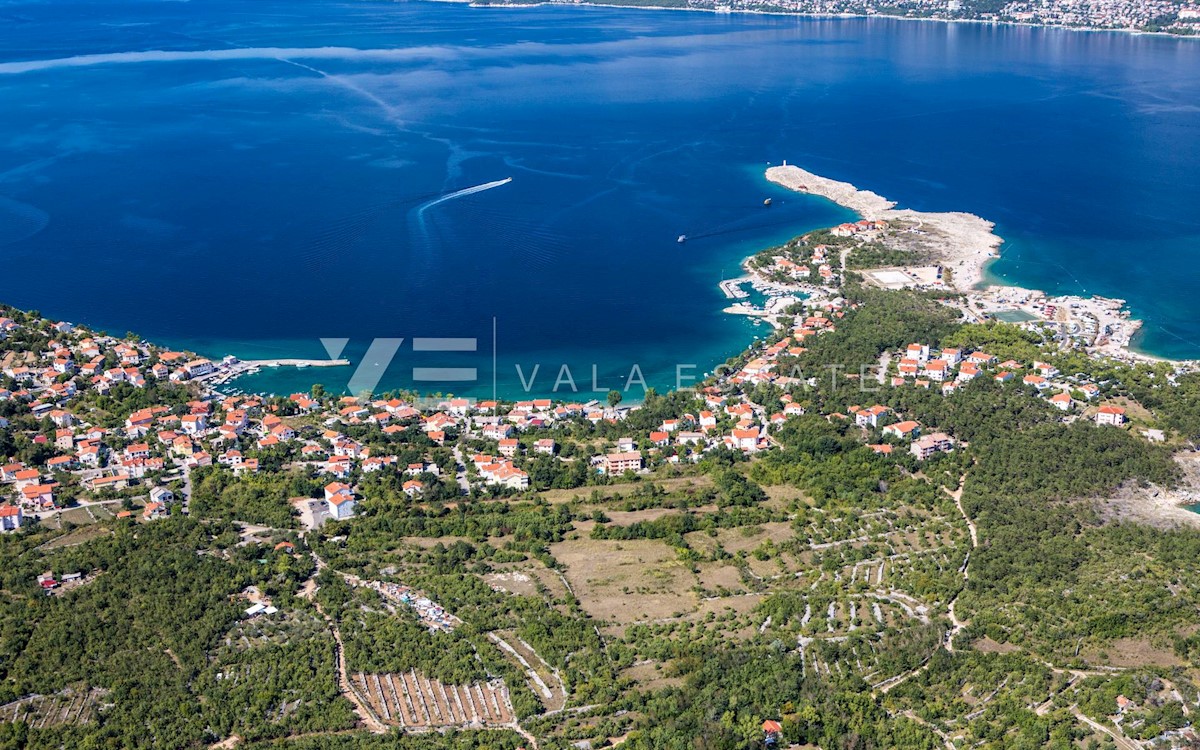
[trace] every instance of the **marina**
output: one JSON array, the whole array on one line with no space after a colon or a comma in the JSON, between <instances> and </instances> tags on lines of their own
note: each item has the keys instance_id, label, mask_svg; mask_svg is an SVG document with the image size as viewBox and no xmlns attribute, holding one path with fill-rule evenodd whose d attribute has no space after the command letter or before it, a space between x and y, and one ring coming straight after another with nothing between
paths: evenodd
<instances>
[{"instance_id":1,"label":"marina","mask_svg":"<svg viewBox=\"0 0 1200 750\"><path fill-rule=\"evenodd\" d=\"M223 385L241 376L257 374L265 368L293 367L301 369L312 367L324 368L331 367L348 367L352 363L347 359L338 359L328 360L287 358L258 360L242 360L232 357L225 357L211 373L196 377L195 380L209 383L213 385Z\"/></svg>"}]
</instances>

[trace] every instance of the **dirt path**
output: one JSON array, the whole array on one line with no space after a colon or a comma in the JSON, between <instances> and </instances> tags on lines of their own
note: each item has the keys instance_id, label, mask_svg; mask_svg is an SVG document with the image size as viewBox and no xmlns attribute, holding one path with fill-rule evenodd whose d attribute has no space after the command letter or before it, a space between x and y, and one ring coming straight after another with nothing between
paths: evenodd
<instances>
[{"instance_id":1,"label":"dirt path","mask_svg":"<svg viewBox=\"0 0 1200 750\"><path fill-rule=\"evenodd\" d=\"M872 691L872 697L874 698L887 693L896 687L928 669L931 660L927 658L917 668L905 673L897 675L875 684Z\"/></svg>"},{"instance_id":2,"label":"dirt path","mask_svg":"<svg viewBox=\"0 0 1200 750\"><path fill-rule=\"evenodd\" d=\"M335 640L335 660L340 691L354 704L356 712L371 732L378 733L386 733L388 729L374 714L366 703L358 695L351 684L346 667L344 645L339 631L333 620L321 608L314 600L318 611L326 619Z\"/></svg>"},{"instance_id":3,"label":"dirt path","mask_svg":"<svg viewBox=\"0 0 1200 750\"><path fill-rule=\"evenodd\" d=\"M302 591L313 603L317 611L325 620L335 641L335 665L340 691L352 702L359 717L372 733L386 733L389 729L374 713L369 706L355 691L349 677L345 661L344 643L336 623L330 615L324 611L314 595L316 590L315 576L324 566L324 562L313 552L316 569L314 577L305 582Z\"/></svg>"},{"instance_id":4,"label":"dirt path","mask_svg":"<svg viewBox=\"0 0 1200 750\"><path fill-rule=\"evenodd\" d=\"M312 601L319 614L325 619L335 640L335 664L340 691L353 703L356 713L370 731L374 733L386 733L391 730L374 712L367 701L360 697L351 682L345 660L345 650L341 635L336 623L323 609L315 597L317 586L315 580L317 574L326 567L326 563L316 554L312 553L316 568L314 575L302 585L300 596ZM517 733L526 741L530 750L539 750L537 738L522 727L515 716L511 722L500 725ZM557 680L565 703L565 686L557 672L546 666ZM490 632L489 637L515 651L511 646ZM533 652L536 657L545 664L544 660ZM339 573L349 579L354 577ZM354 585L357 579L348 582Z\"/></svg>"},{"instance_id":5,"label":"dirt path","mask_svg":"<svg viewBox=\"0 0 1200 750\"><path fill-rule=\"evenodd\" d=\"M962 504L962 496L965 484L966 475L960 478L958 489L950 493L954 500L959 511L966 523L969 530L973 549L978 548L978 536L977 527L973 520L967 514Z\"/></svg>"},{"instance_id":6,"label":"dirt path","mask_svg":"<svg viewBox=\"0 0 1200 750\"><path fill-rule=\"evenodd\" d=\"M972 548L965 558L961 571L965 588L969 578L969 566L971 554L978 548L978 531L976 525L966 512L962 504L962 495L967 475L963 475L956 490L950 493L969 531ZM1118 730L1114 731L1083 715L1075 705L1070 708L1076 719L1094 730L1109 735L1121 750L1145 750L1140 743L1126 736ZM964 630L967 624L956 616L955 607L959 594L955 594L948 604L948 615L952 625L941 645L947 652L954 653L954 637ZM927 669L929 665L928 659L915 669L875 685L871 695L884 694ZM1068 686L1086 676L1111 674L1119 670L1095 669L1091 670L1065 669L1043 662L1054 674L1070 675ZM954 747L948 737L936 728L921 720L909 711L905 711L903 715L927 727L941 738L948 748ZM1054 699L1053 694L1047 701L1036 707L1035 713L1042 715L1048 712Z\"/></svg>"},{"instance_id":7,"label":"dirt path","mask_svg":"<svg viewBox=\"0 0 1200 750\"><path fill-rule=\"evenodd\" d=\"M531 688L537 692L551 713L557 713L566 706L566 687L558 671L550 666L531 646L523 641L518 641L540 664L543 669L550 677L552 684L547 684L538 671L524 656L503 637L494 631L486 635L503 651L517 661L519 665L526 675Z\"/></svg>"},{"instance_id":8,"label":"dirt path","mask_svg":"<svg viewBox=\"0 0 1200 750\"><path fill-rule=\"evenodd\" d=\"M911 710L905 710L901 715L928 729L936 734L943 742L947 750L957 750L950 737L938 728L918 716Z\"/></svg>"},{"instance_id":9,"label":"dirt path","mask_svg":"<svg viewBox=\"0 0 1200 750\"><path fill-rule=\"evenodd\" d=\"M964 590L969 577L969 569L970 556L978 544L977 528L962 506L961 499L966 479L965 473L961 478L957 490L948 493L954 498L957 507L969 529L972 548L965 558L961 571L964 583ZM966 623L958 618L955 611L955 605L961 590L948 603L948 615L953 627L947 633L939 647L950 653L954 652L954 637L966 627ZM873 686L872 695L874 697L880 694L885 694L897 686L926 670L931 660L926 659L920 666L906 673L892 677Z\"/></svg>"},{"instance_id":10,"label":"dirt path","mask_svg":"<svg viewBox=\"0 0 1200 750\"><path fill-rule=\"evenodd\" d=\"M1125 736L1120 732L1111 730L1081 713L1075 706L1071 707L1075 718L1097 731L1105 733L1113 739L1117 746L1123 750L1143 750L1142 744Z\"/></svg>"},{"instance_id":11,"label":"dirt path","mask_svg":"<svg viewBox=\"0 0 1200 750\"><path fill-rule=\"evenodd\" d=\"M966 512L962 504L962 496L967 475L963 475L956 490L950 493L960 513L967 525L971 541L971 550L966 555L961 571L963 578L963 591L969 581L969 569L970 557L978 546L978 534L976 525ZM952 624L952 629L947 633L945 645L947 652L954 653L954 637L965 629L966 624L957 617L955 609L957 600L962 590L961 590L948 602L948 615Z\"/></svg>"}]
</instances>

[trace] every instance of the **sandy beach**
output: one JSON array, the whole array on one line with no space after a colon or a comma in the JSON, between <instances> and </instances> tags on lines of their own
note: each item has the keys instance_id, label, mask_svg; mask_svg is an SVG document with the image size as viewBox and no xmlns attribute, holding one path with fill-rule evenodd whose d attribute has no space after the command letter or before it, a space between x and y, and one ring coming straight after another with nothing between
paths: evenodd
<instances>
[{"instance_id":1,"label":"sandy beach","mask_svg":"<svg viewBox=\"0 0 1200 750\"><path fill-rule=\"evenodd\" d=\"M941 264L952 271L952 284L955 289L965 292L978 288L984 282L984 268L988 262L998 256L998 250L1003 240L994 233L994 224L978 216L962 212L921 212L909 209L895 209L896 203L873 192L860 189L851 184L823 177L792 165L767 168L766 175L768 180L793 190L821 196L858 213L865 220L914 223L925 236L924 245Z\"/></svg>"}]
</instances>

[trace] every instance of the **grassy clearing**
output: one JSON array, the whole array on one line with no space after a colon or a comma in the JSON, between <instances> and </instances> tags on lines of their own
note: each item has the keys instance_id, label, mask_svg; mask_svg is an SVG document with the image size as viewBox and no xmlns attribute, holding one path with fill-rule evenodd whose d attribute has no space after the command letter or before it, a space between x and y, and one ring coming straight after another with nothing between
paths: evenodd
<instances>
[{"instance_id":1,"label":"grassy clearing","mask_svg":"<svg viewBox=\"0 0 1200 750\"><path fill-rule=\"evenodd\" d=\"M582 536L578 539L572 539L553 545L550 553L566 567L564 573L584 609L593 617L602 621L626 625L636 622L662 620L687 614L696 610L699 596L691 589L699 582L690 567L677 559L674 549L658 540L628 540L622 541L594 540Z\"/></svg>"}]
</instances>

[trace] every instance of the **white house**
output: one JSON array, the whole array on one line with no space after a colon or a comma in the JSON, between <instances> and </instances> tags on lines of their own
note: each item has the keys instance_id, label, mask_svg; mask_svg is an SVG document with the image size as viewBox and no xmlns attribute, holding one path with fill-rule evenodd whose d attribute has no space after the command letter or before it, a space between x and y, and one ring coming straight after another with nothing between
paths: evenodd
<instances>
[{"instance_id":1,"label":"white house","mask_svg":"<svg viewBox=\"0 0 1200 750\"><path fill-rule=\"evenodd\" d=\"M941 382L945 380L950 371L951 363L944 359L935 359L927 362L923 371L924 376L931 380Z\"/></svg>"},{"instance_id":2,"label":"white house","mask_svg":"<svg viewBox=\"0 0 1200 750\"><path fill-rule=\"evenodd\" d=\"M19 529L23 523L24 519L23 512L19 506L8 505L4 505L0 507L0 530L5 532Z\"/></svg>"},{"instance_id":3,"label":"white house","mask_svg":"<svg viewBox=\"0 0 1200 750\"><path fill-rule=\"evenodd\" d=\"M1125 409L1121 407L1107 404L1100 407L1096 415L1095 420L1098 425L1105 425L1120 426L1125 423Z\"/></svg>"},{"instance_id":4,"label":"white house","mask_svg":"<svg viewBox=\"0 0 1200 750\"><path fill-rule=\"evenodd\" d=\"M898 438L914 437L919 434L920 426L917 422L909 420L886 426L883 430L884 435L892 435Z\"/></svg>"},{"instance_id":5,"label":"white house","mask_svg":"<svg viewBox=\"0 0 1200 750\"><path fill-rule=\"evenodd\" d=\"M967 382L979 376L981 372L978 366L972 362L966 362L960 369L956 378L957 382Z\"/></svg>"},{"instance_id":6,"label":"white house","mask_svg":"<svg viewBox=\"0 0 1200 750\"><path fill-rule=\"evenodd\" d=\"M889 409L886 407L878 404L868 408L859 409L854 412L856 424L861 427L878 427L879 419L888 413Z\"/></svg>"},{"instance_id":7,"label":"white house","mask_svg":"<svg viewBox=\"0 0 1200 750\"><path fill-rule=\"evenodd\" d=\"M210 360L204 359L198 359L188 362L183 366L183 370L186 374L188 378L194 378L206 375L215 371L216 367Z\"/></svg>"},{"instance_id":8,"label":"white house","mask_svg":"<svg viewBox=\"0 0 1200 750\"><path fill-rule=\"evenodd\" d=\"M1039 372L1043 376L1047 378L1053 378L1058 376L1060 372L1057 368L1047 363L1041 362L1035 362L1033 365L1033 369Z\"/></svg>"},{"instance_id":9,"label":"white house","mask_svg":"<svg viewBox=\"0 0 1200 750\"><path fill-rule=\"evenodd\" d=\"M757 450L759 440L761 436L760 431L755 428L748 428L746 429L733 429L727 442L733 447L745 451L753 451Z\"/></svg>"},{"instance_id":10,"label":"white house","mask_svg":"<svg viewBox=\"0 0 1200 750\"><path fill-rule=\"evenodd\" d=\"M173 493L170 489L163 487L155 487L150 490L149 496L151 503L159 503L165 506L166 505L174 502L175 497Z\"/></svg>"},{"instance_id":11,"label":"white house","mask_svg":"<svg viewBox=\"0 0 1200 750\"><path fill-rule=\"evenodd\" d=\"M207 428L207 417L203 414L189 414L183 416L180 421L180 428L183 433L191 435L195 435L204 432Z\"/></svg>"},{"instance_id":12,"label":"white house","mask_svg":"<svg viewBox=\"0 0 1200 750\"><path fill-rule=\"evenodd\" d=\"M330 515L333 519L340 520L352 517L355 509L355 499L348 484L333 481L324 488L325 499Z\"/></svg>"},{"instance_id":13,"label":"white house","mask_svg":"<svg viewBox=\"0 0 1200 750\"><path fill-rule=\"evenodd\" d=\"M1054 406L1062 411L1070 411L1073 402L1071 397L1068 393L1062 392L1064 393L1059 393L1049 398L1049 402Z\"/></svg>"},{"instance_id":14,"label":"white house","mask_svg":"<svg viewBox=\"0 0 1200 750\"><path fill-rule=\"evenodd\" d=\"M923 364L928 361L930 353L929 345L913 343L907 347L905 358L916 360L918 363Z\"/></svg>"}]
</instances>

